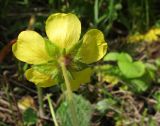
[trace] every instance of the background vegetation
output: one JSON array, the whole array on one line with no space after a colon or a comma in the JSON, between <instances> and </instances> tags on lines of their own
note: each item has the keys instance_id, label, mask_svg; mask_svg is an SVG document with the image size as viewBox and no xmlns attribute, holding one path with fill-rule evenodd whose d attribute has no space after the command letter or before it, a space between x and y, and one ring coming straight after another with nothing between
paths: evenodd
<instances>
[{"instance_id":1,"label":"background vegetation","mask_svg":"<svg viewBox=\"0 0 160 126\"><path fill-rule=\"evenodd\" d=\"M46 19L50 14L58 12L73 13L77 15L80 19L82 24L82 35L88 29L93 28L97 28L103 31L106 40L108 44L108 51L106 57L98 63L94 65L94 74L89 84L81 86L77 92L75 93L80 94L90 102L94 108L94 112L92 115L91 126L160 126L160 71L160 12L159 8L160 4L159 0L0 0L0 126L19 126L28 125L49 126L53 125L50 116L47 103L45 106L46 118L41 118L37 116L38 101L37 100L37 93L34 84L29 83L24 76L24 71L28 68L28 64L25 64L15 59L11 52L11 46L20 32L26 29L34 29L45 36L44 24ZM45 93L51 93L53 102L55 109L60 103L60 91L58 87L54 87L50 88L46 88L42 91ZM44 102L46 102L45 97Z\"/></svg>"}]
</instances>

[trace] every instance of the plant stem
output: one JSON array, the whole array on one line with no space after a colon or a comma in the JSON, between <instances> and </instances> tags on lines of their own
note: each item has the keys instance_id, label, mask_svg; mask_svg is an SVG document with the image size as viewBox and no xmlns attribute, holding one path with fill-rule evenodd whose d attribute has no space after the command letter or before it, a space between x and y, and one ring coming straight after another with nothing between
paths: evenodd
<instances>
[{"instance_id":1,"label":"plant stem","mask_svg":"<svg viewBox=\"0 0 160 126\"><path fill-rule=\"evenodd\" d=\"M98 16L99 14L98 15L99 11L99 1L97 0L95 0L94 7L94 23L97 27Z\"/></svg>"},{"instance_id":2,"label":"plant stem","mask_svg":"<svg viewBox=\"0 0 160 126\"><path fill-rule=\"evenodd\" d=\"M56 125L54 126L58 126L58 125L55 114L52 103L51 104L51 99L49 94L47 94L47 98L50 110L54 124Z\"/></svg>"},{"instance_id":3,"label":"plant stem","mask_svg":"<svg viewBox=\"0 0 160 126\"><path fill-rule=\"evenodd\" d=\"M69 108L71 115L71 121L73 126L78 126L78 121L77 117L76 110L73 100L73 96L71 88L69 79L67 74L67 70L65 64L64 63L60 63L62 70L62 71L64 78L66 86L67 92L67 97L68 95L67 99L69 104Z\"/></svg>"},{"instance_id":4,"label":"plant stem","mask_svg":"<svg viewBox=\"0 0 160 126\"><path fill-rule=\"evenodd\" d=\"M148 30L149 26L149 4L148 0L145 0L145 4L146 14L146 30Z\"/></svg>"},{"instance_id":5,"label":"plant stem","mask_svg":"<svg viewBox=\"0 0 160 126\"><path fill-rule=\"evenodd\" d=\"M39 113L40 117L44 117L43 103L43 95L42 88L38 86L37 87L38 98L39 108Z\"/></svg>"}]
</instances>

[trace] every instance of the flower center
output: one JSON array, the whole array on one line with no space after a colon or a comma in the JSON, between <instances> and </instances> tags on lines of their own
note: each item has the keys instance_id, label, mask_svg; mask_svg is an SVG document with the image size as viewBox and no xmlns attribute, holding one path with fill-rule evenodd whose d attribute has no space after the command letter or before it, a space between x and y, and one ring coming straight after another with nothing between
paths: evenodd
<instances>
[{"instance_id":1,"label":"flower center","mask_svg":"<svg viewBox=\"0 0 160 126\"><path fill-rule=\"evenodd\" d=\"M59 62L63 63L62 62L66 65L64 66L69 66L72 61L72 59L70 55L67 55L60 57Z\"/></svg>"}]
</instances>

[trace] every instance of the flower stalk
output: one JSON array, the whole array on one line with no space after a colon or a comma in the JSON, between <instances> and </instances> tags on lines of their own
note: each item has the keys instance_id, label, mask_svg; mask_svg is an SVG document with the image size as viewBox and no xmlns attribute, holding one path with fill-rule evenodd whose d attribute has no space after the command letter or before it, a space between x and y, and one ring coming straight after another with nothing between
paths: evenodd
<instances>
[{"instance_id":1,"label":"flower stalk","mask_svg":"<svg viewBox=\"0 0 160 126\"><path fill-rule=\"evenodd\" d=\"M78 121L77 117L76 110L73 100L73 96L70 83L67 73L67 69L65 63L63 62L60 63L62 71L66 86L67 94L67 98L66 98L69 104L69 110L71 114L71 121L73 126L78 126Z\"/></svg>"}]
</instances>

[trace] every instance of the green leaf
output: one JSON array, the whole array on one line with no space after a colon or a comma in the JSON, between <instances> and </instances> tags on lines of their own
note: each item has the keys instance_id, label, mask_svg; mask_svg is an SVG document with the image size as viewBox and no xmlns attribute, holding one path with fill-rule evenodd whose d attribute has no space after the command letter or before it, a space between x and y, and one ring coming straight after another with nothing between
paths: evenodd
<instances>
[{"instance_id":1,"label":"green leaf","mask_svg":"<svg viewBox=\"0 0 160 126\"><path fill-rule=\"evenodd\" d=\"M125 61L132 62L132 57L127 53L121 52L123 53L111 52L109 53L104 57L104 61Z\"/></svg>"},{"instance_id":2,"label":"green leaf","mask_svg":"<svg viewBox=\"0 0 160 126\"><path fill-rule=\"evenodd\" d=\"M115 66L108 64L106 64L101 66L95 67L94 66L95 72L97 72L101 71L104 75L108 75L113 76L118 78L122 76L122 74L118 67L119 66Z\"/></svg>"},{"instance_id":3,"label":"green leaf","mask_svg":"<svg viewBox=\"0 0 160 126\"><path fill-rule=\"evenodd\" d=\"M131 84L127 86L131 87L132 90L138 93L140 93L146 91L148 89L149 85L146 81L140 78L141 79L134 79L130 81Z\"/></svg>"},{"instance_id":4,"label":"green leaf","mask_svg":"<svg viewBox=\"0 0 160 126\"><path fill-rule=\"evenodd\" d=\"M117 61L118 59L119 53L115 52L111 52L109 53L105 56L103 60L106 61Z\"/></svg>"},{"instance_id":5,"label":"green leaf","mask_svg":"<svg viewBox=\"0 0 160 126\"><path fill-rule=\"evenodd\" d=\"M155 59L157 60L155 61L157 66L160 66L160 58L157 58L159 59Z\"/></svg>"},{"instance_id":6,"label":"green leaf","mask_svg":"<svg viewBox=\"0 0 160 126\"><path fill-rule=\"evenodd\" d=\"M151 126L158 126L158 122L157 121L154 117L150 117L148 121L147 122L148 124L146 125Z\"/></svg>"},{"instance_id":7,"label":"green leaf","mask_svg":"<svg viewBox=\"0 0 160 126\"><path fill-rule=\"evenodd\" d=\"M106 110L113 109L113 106L116 105L116 101L110 98L108 99L104 99L98 102L96 106L97 110L98 110L102 113L104 113Z\"/></svg>"},{"instance_id":8,"label":"green leaf","mask_svg":"<svg viewBox=\"0 0 160 126\"><path fill-rule=\"evenodd\" d=\"M157 69L157 67L153 64L149 63L145 63L146 68L149 70L156 71Z\"/></svg>"},{"instance_id":9,"label":"green leaf","mask_svg":"<svg viewBox=\"0 0 160 126\"><path fill-rule=\"evenodd\" d=\"M36 124L36 123L38 119L36 112L31 108L28 108L23 114L23 116L24 124L28 126L31 125Z\"/></svg>"},{"instance_id":10,"label":"green leaf","mask_svg":"<svg viewBox=\"0 0 160 126\"><path fill-rule=\"evenodd\" d=\"M157 67L156 66L152 64L147 63L145 64L146 66L146 72L148 73L148 77L152 80L154 81L155 79Z\"/></svg>"},{"instance_id":11,"label":"green leaf","mask_svg":"<svg viewBox=\"0 0 160 126\"><path fill-rule=\"evenodd\" d=\"M45 39L45 46L46 50L49 55L50 56L54 58L58 58L60 55L60 50L58 46L57 46L53 43L47 39Z\"/></svg>"},{"instance_id":12,"label":"green leaf","mask_svg":"<svg viewBox=\"0 0 160 126\"><path fill-rule=\"evenodd\" d=\"M0 119L0 126L11 126L7 124L6 125L3 121L2 123Z\"/></svg>"},{"instance_id":13,"label":"green leaf","mask_svg":"<svg viewBox=\"0 0 160 126\"><path fill-rule=\"evenodd\" d=\"M153 106L157 109L156 110L160 111L160 91L156 91L158 92L154 92L156 93L153 95L155 99L157 102L155 106Z\"/></svg>"},{"instance_id":14,"label":"green leaf","mask_svg":"<svg viewBox=\"0 0 160 126\"><path fill-rule=\"evenodd\" d=\"M120 61L123 61L132 62L133 60L131 56L127 53L122 52L122 53L119 54L117 58L119 58L116 60Z\"/></svg>"},{"instance_id":15,"label":"green leaf","mask_svg":"<svg viewBox=\"0 0 160 126\"><path fill-rule=\"evenodd\" d=\"M77 115L74 116L77 116L78 120L77 125L80 126L90 126L90 122L92 111L92 107L90 103L81 96L76 95L74 94L73 100L74 98L73 102L75 106L76 112ZM60 119L61 126L73 126L71 122L70 106L69 105L68 101L63 101L58 109L56 115L57 113L57 117Z\"/></svg>"},{"instance_id":16,"label":"green leaf","mask_svg":"<svg viewBox=\"0 0 160 126\"><path fill-rule=\"evenodd\" d=\"M130 78L134 78L141 77L145 72L145 66L141 61L137 61L132 63L133 62L124 61L120 61L119 60L118 65L120 69L120 70L125 77Z\"/></svg>"}]
</instances>

